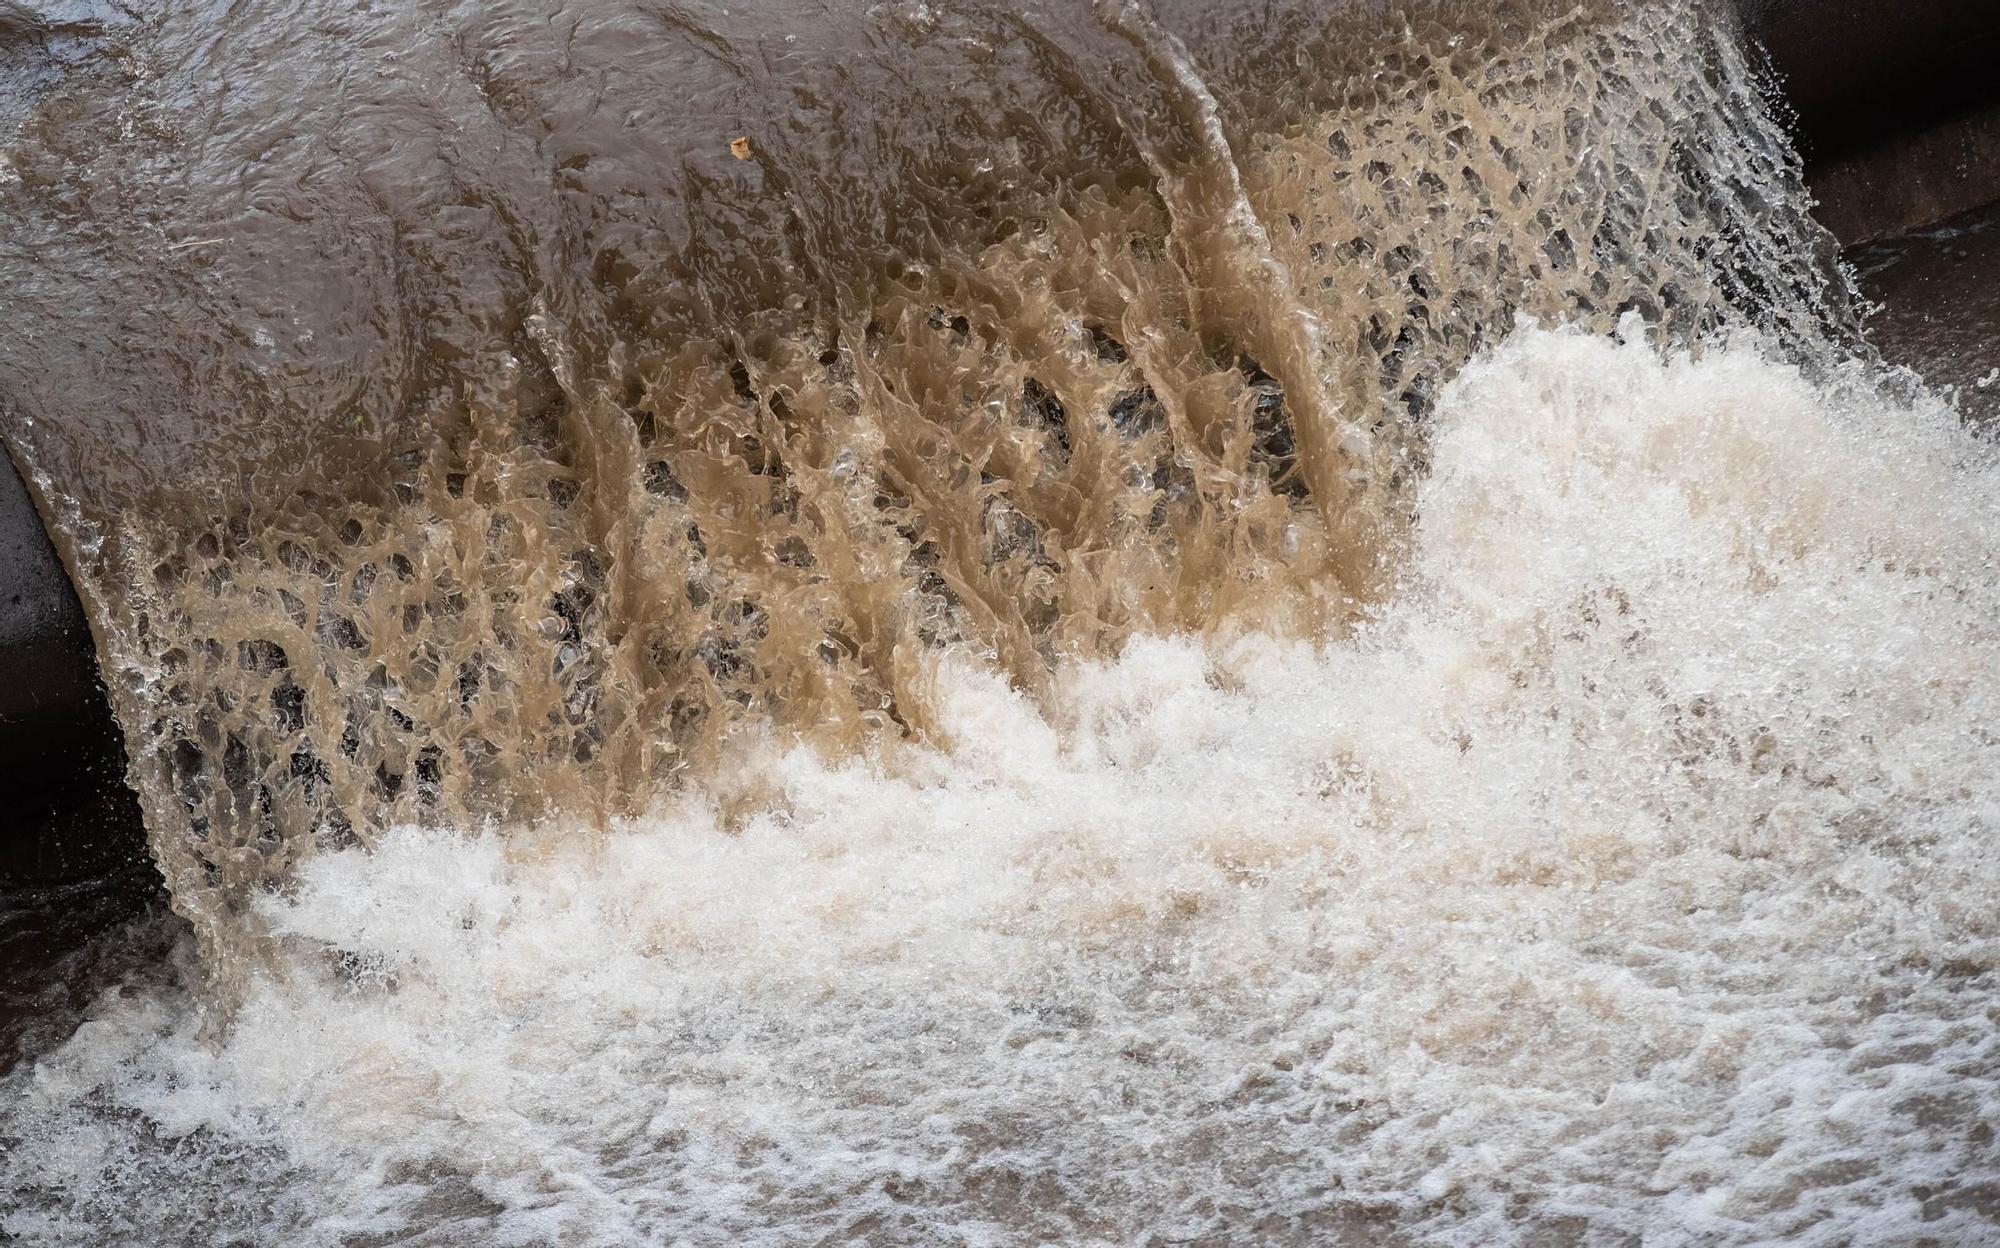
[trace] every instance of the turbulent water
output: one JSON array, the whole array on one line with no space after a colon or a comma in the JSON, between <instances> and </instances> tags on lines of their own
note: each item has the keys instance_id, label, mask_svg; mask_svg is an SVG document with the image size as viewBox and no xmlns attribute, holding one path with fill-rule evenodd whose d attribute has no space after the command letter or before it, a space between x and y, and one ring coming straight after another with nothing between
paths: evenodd
<instances>
[{"instance_id":1,"label":"turbulent water","mask_svg":"<svg viewBox=\"0 0 2000 1248\"><path fill-rule=\"evenodd\" d=\"M718 764L738 726L773 720L835 749L931 728L926 652L960 643L1039 691L1064 655L1113 653L1128 635L1256 623L1302 635L1337 626L1391 583L1438 385L1521 314L1602 328L1633 310L1684 340L1736 319L1801 343L1841 307L1783 145L1727 35L1684 7L1445 6L1404 18L1199 5L1162 16L1120 4L692 13L641 3L570 9L409 2L370 16L277 3L98 26L101 48L33 96L12 147L0 265L27 331L0 356L10 444L28 467L93 613L157 856L224 992L256 962L254 899L317 851L371 843L397 824L633 815Z\"/></svg>"},{"instance_id":2,"label":"turbulent water","mask_svg":"<svg viewBox=\"0 0 2000 1248\"><path fill-rule=\"evenodd\" d=\"M1871 364L1781 138L1719 12L1698 6L1427 6L1408 14L1205 6L703 11L407 4L367 21L305 5L65 24L20 66L0 268L45 328L0 355L7 427L91 605L157 853L190 932L171 965L133 972L58 1049L0 1083L0 1235L73 1244L1228 1243L1984 1243L2000 1232L2000 461L1949 409ZM111 297L185 314L149 340L96 344Z\"/></svg>"}]
</instances>

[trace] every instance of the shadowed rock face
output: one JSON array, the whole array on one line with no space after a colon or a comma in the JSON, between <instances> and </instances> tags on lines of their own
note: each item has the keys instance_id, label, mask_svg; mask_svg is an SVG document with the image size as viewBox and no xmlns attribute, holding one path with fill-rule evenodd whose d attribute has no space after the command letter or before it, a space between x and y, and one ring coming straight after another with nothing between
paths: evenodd
<instances>
[{"instance_id":1,"label":"shadowed rock face","mask_svg":"<svg viewBox=\"0 0 2000 1248\"><path fill-rule=\"evenodd\" d=\"M1947 114L1988 103L1994 90L1988 73L1982 73L2000 42L2000 12L1982 0L1741 0L1746 29L1768 47L1781 72L1786 96L1797 115L1808 162L1829 160L1928 125Z\"/></svg>"},{"instance_id":2,"label":"shadowed rock face","mask_svg":"<svg viewBox=\"0 0 2000 1248\"><path fill-rule=\"evenodd\" d=\"M0 457L0 582L0 702L0 791L8 794L8 829L0 838L0 881L70 877L128 863L145 855L135 798L121 782L123 757L120 739L98 680L90 634L81 607L20 480L4 455Z\"/></svg>"},{"instance_id":3,"label":"shadowed rock face","mask_svg":"<svg viewBox=\"0 0 2000 1248\"><path fill-rule=\"evenodd\" d=\"M1890 362L1911 368L1930 385L1952 396L1954 408L1967 420L1991 430L2000 418L2000 203L1963 214L1922 230L1850 249L1845 255L1856 271L1861 292L1877 308L1869 324L1870 340Z\"/></svg>"},{"instance_id":4,"label":"shadowed rock face","mask_svg":"<svg viewBox=\"0 0 2000 1248\"><path fill-rule=\"evenodd\" d=\"M1742 0L1746 26L1769 50L1796 118L1796 132L1822 219L1848 244L1922 226L2000 197L2000 109L1992 66L2000 56L2000 8L1983 0Z\"/></svg>"}]
</instances>

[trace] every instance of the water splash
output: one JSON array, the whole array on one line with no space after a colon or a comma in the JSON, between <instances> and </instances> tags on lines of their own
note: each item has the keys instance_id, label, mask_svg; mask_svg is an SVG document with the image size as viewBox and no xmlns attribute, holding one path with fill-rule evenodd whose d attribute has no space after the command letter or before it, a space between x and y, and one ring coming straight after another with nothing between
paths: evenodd
<instances>
[{"instance_id":1,"label":"water splash","mask_svg":"<svg viewBox=\"0 0 2000 1248\"><path fill-rule=\"evenodd\" d=\"M115 1000L24 1084L4 1117L9 1230L57 1237L114 1228L131 1243L233 1234L266 1243L1043 1242L1601 1242L1975 1243L1997 1225L1994 817L2000 687L2000 464L1946 412L1811 383L1747 343L1664 361L1643 343L1524 328L1446 388L1400 590L1345 641L1133 639L1119 657L1062 664L1040 706L989 661L958 650L927 659L945 749L894 742L841 761L773 736L657 814L596 837L407 828L306 864L292 892L259 902L287 954L247 995L224 1045L209 1046L183 988Z\"/></svg>"},{"instance_id":2,"label":"water splash","mask_svg":"<svg viewBox=\"0 0 2000 1248\"><path fill-rule=\"evenodd\" d=\"M213 436L173 447L161 412L131 414L178 466L129 482L119 452L127 428L64 415L14 432L64 536L98 631L157 857L226 999L259 959L255 900L320 852L376 843L390 827L632 817L724 763L733 733L771 723L838 752L902 734L944 740L930 692L931 651L969 645L1038 695L1067 657L1114 654L1135 633L1337 634L1399 574L1440 386L1522 315L1604 329L1634 310L1677 343L1744 321L1810 356L1845 322L1846 292L1803 208L1794 166L1737 52L1689 6L1523 6L1475 15L1444 7L1402 26L1363 14L1323 15L1289 71L1313 96L1282 117L1227 71L1211 84L1178 34L1132 5L1086 20L874 11L880 40L955 65L980 47L1036 50L1037 67L964 68L958 80L1039 91L1103 125L1043 137L1039 180L1002 158L1026 141L969 131L935 152L920 142L872 188L934 231L866 276L784 231L863 244L871 228L814 209L800 180L845 176L811 164L879 139L843 132L809 148L761 131L747 163L718 147L745 211L791 205L771 246L801 262L754 284L717 259L631 250L618 213L670 211L708 184L594 120L614 113L634 45L580 26L563 50L499 17L477 37L513 58L473 73L477 107L459 116L460 64L403 112L400 85L432 70L415 52L380 90L378 128L486 136L508 153L541 108L571 158L554 170L447 168L563 250L434 238L437 208L422 185L370 172L366 205L420 200L393 269L451 283L453 299L355 305L426 333L380 375L404 380L387 410L344 371L309 390L315 404L350 387L354 403L274 418L263 395L276 379L349 362L332 331L258 323L190 352L176 376L248 367L243 411L217 411ZM580 121L530 83L607 55L597 108ZM973 193L947 177L968 142L1012 189ZM342 287L244 292L308 309L348 307ZM338 121L283 112L261 124L315 134ZM593 159L647 196L603 199ZM694 322L678 312L689 285L715 304ZM221 133L259 98L215 103ZM765 228L746 220L706 227L715 242ZM177 74L231 45L205 40ZM520 294L497 313L482 282Z\"/></svg>"},{"instance_id":3,"label":"water splash","mask_svg":"<svg viewBox=\"0 0 2000 1248\"><path fill-rule=\"evenodd\" d=\"M452 121L456 225L388 248L422 298L382 304L432 335L343 406L267 432L272 394L330 394L356 360L244 297L184 372L248 380L211 441L163 445L199 471L130 475L122 425L40 419L7 430L64 531L99 630L157 854L194 933L175 974L126 983L58 1050L0 1085L0 1229L58 1243L1131 1242L1976 1242L1993 1232L1996 603L1994 453L1931 400L1884 397L1757 84L1701 6L1522 6L1315 18L1278 85L1131 6L1088 17L877 5L853 72L884 93L848 145L818 143L827 83L772 29L728 38L611 6L560 31L495 10L410 116ZM791 100L787 120L719 128L713 169L613 129L623 78L555 92L582 65ZM966 91L1008 105L933 144L906 84L958 73ZM392 226L436 218L427 182L378 177L365 197ZM875 182L840 161L903 143L916 153ZM3 192L55 214L57 180L36 175ZM379 94L433 70L415 38ZM328 65L353 30L330 18L310 44ZM284 472L298 429L327 440Z\"/></svg>"}]
</instances>

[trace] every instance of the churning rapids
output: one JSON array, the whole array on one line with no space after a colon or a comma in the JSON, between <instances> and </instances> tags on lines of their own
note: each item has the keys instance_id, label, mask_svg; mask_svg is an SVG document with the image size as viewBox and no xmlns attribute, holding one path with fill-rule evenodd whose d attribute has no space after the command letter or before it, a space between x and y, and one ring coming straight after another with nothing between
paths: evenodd
<instances>
[{"instance_id":1,"label":"churning rapids","mask_svg":"<svg viewBox=\"0 0 2000 1248\"><path fill-rule=\"evenodd\" d=\"M299 2L143 18L89 8L14 55L0 252L17 338L0 356L5 428L87 598L180 933L169 965L134 967L61 1045L0 1080L0 1239L49 1244L490 1245L900 1243L1986 1244L2000 1230L2000 454L1941 401L1875 362L1730 23L1701 4L1420 6L1409 16L1258 5L854 6L837 14L430 2L362 18Z\"/></svg>"}]
</instances>

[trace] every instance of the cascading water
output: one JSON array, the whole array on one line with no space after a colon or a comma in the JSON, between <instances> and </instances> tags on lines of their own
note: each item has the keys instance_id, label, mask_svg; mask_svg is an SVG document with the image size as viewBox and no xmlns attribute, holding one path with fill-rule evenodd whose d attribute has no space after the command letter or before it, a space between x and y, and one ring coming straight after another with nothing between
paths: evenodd
<instances>
[{"instance_id":1,"label":"cascading water","mask_svg":"<svg viewBox=\"0 0 2000 1248\"><path fill-rule=\"evenodd\" d=\"M57 1050L0 1083L0 1232L73 1243L1980 1242L2000 1219L1995 850L2000 488L1989 443L1873 367L1783 141L1719 14L1699 4L1420 6L1408 13L1124 4L697 14L671 5L453 5L359 15L301 3L105 22L16 111L0 258L27 333L0 357L7 425L91 607L156 853L191 935L172 973L135 973Z\"/></svg>"}]
</instances>

